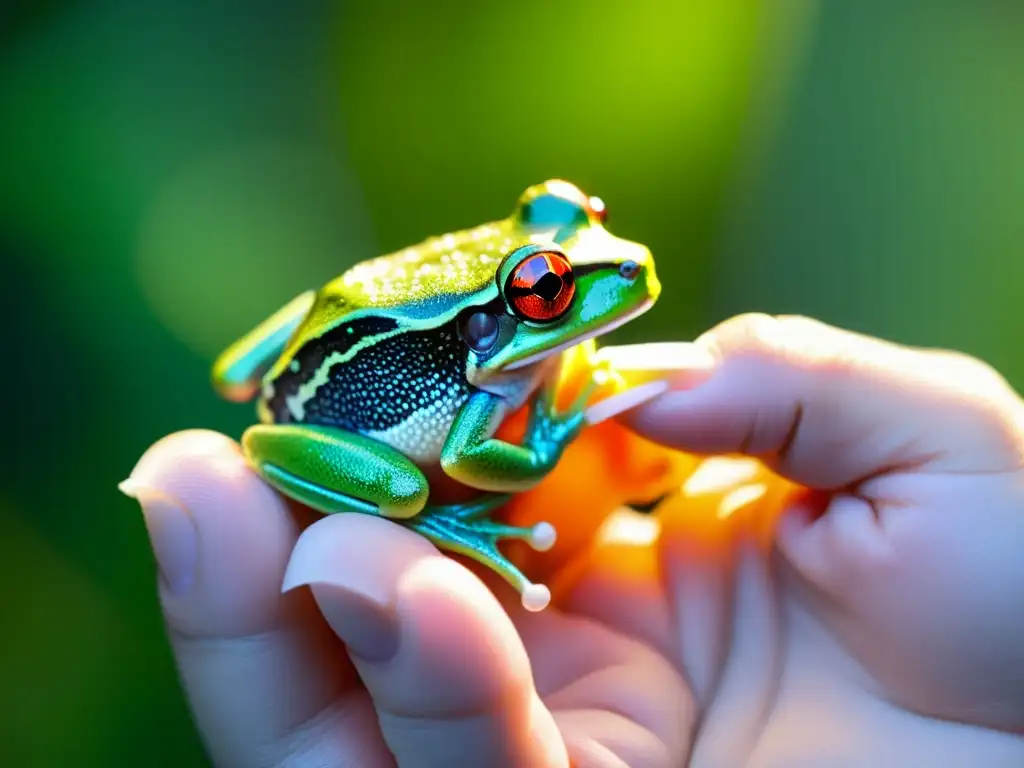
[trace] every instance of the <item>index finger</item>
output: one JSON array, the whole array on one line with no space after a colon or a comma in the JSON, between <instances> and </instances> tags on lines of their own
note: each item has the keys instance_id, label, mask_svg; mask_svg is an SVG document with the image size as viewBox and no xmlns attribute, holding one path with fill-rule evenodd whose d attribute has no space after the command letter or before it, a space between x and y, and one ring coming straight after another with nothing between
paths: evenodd
<instances>
[{"instance_id":1,"label":"index finger","mask_svg":"<svg viewBox=\"0 0 1024 768\"><path fill-rule=\"evenodd\" d=\"M705 454L738 453L761 458L778 472L803 485L822 490L838 490L891 471L917 469L935 472L993 472L1014 470L1024 465L1024 405L1001 376L980 361L953 353L910 348L834 328L806 318L744 315L725 322L694 342L715 357L718 363L704 382L693 388L684 372L668 367L669 391L622 417L641 434L682 450ZM642 348L604 351L619 368L640 365ZM659 355L671 354L669 345L657 345ZM642 363L654 368L666 363L656 359Z\"/></svg>"}]
</instances>

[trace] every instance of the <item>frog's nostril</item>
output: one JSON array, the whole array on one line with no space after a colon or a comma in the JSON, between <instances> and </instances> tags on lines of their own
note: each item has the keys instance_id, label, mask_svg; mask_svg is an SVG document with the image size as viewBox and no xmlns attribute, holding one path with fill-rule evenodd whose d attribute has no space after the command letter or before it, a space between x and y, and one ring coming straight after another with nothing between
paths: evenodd
<instances>
[{"instance_id":1,"label":"frog's nostril","mask_svg":"<svg viewBox=\"0 0 1024 768\"><path fill-rule=\"evenodd\" d=\"M619 272L622 277L628 280L634 280L639 275L641 268L639 264L632 260L627 260L620 265Z\"/></svg>"}]
</instances>

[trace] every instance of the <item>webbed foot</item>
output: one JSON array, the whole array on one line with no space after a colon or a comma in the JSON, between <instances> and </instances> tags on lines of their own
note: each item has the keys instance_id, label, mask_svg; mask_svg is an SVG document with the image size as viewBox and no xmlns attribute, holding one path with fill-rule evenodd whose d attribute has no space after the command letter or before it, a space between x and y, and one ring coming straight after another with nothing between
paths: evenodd
<instances>
[{"instance_id":1,"label":"webbed foot","mask_svg":"<svg viewBox=\"0 0 1024 768\"><path fill-rule=\"evenodd\" d=\"M522 572L499 551L498 544L505 540L522 540L538 551L546 551L555 544L556 534L554 527L547 522L540 522L530 527L520 527L499 523L491 519L490 514L509 500L509 494L487 494L468 503L426 507L419 515L401 523L432 541L439 548L465 555L500 575L520 593L523 607L531 611L542 611L550 601L550 592L546 585L531 583Z\"/></svg>"}]
</instances>

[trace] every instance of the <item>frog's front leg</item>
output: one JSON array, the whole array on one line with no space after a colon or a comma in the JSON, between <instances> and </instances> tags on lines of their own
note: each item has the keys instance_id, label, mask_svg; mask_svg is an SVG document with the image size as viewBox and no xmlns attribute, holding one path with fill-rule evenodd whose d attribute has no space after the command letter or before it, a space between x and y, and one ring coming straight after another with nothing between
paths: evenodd
<instances>
[{"instance_id":1,"label":"frog's front leg","mask_svg":"<svg viewBox=\"0 0 1024 768\"><path fill-rule=\"evenodd\" d=\"M545 587L533 584L497 549L501 539L522 539L541 550L554 544L552 527L543 523L524 529L496 523L488 515L507 501L507 495L491 493L461 504L427 506L430 485L420 469L403 454L382 443L360 435L326 427L287 424L253 426L243 435L242 446L249 463L279 491L323 513L356 512L390 517L432 541L439 548L467 556L495 571L519 591L527 608L542 609L551 597Z\"/></svg>"},{"instance_id":2,"label":"frog's front leg","mask_svg":"<svg viewBox=\"0 0 1024 768\"><path fill-rule=\"evenodd\" d=\"M492 436L508 412L502 399L488 392L476 392L460 411L450 432L442 453L441 465L449 476L472 487L499 492L521 492L533 487L552 471L567 447L585 426L584 406L594 386L589 384L564 413L559 413L555 407L555 386L553 382L544 385L534 397L523 445L516 445Z\"/></svg>"},{"instance_id":3,"label":"frog's front leg","mask_svg":"<svg viewBox=\"0 0 1024 768\"><path fill-rule=\"evenodd\" d=\"M308 313L315 300L315 292L309 290L295 298L234 343L220 355L214 364L212 378L215 389L226 399L238 402L250 400L258 391L261 378L283 352L290 337Z\"/></svg>"}]
</instances>

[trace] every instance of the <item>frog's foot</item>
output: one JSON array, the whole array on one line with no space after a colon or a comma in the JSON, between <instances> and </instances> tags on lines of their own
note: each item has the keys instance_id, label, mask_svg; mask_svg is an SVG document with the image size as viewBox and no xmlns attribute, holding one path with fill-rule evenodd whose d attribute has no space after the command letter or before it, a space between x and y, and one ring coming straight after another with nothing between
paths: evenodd
<instances>
[{"instance_id":1,"label":"frog's foot","mask_svg":"<svg viewBox=\"0 0 1024 768\"><path fill-rule=\"evenodd\" d=\"M611 385L623 386L622 378L615 370L610 362L597 357L592 363L589 376L570 406L568 411L582 413L586 411L591 404L591 400L595 393Z\"/></svg>"},{"instance_id":2,"label":"frog's foot","mask_svg":"<svg viewBox=\"0 0 1024 768\"><path fill-rule=\"evenodd\" d=\"M242 446L249 463L272 485L290 497L324 513L355 512L389 517L431 540L439 548L466 555L499 574L520 592L524 606L531 610L542 610L551 598L545 586L531 583L498 549L499 542L509 539L523 540L536 550L545 551L555 544L555 529L547 522L524 528L496 523L489 514L510 499L508 494L490 493L465 504L426 506L429 492L428 483L420 470L405 456L384 445L363 436L330 428L305 425L256 425L243 434Z\"/></svg>"},{"instance_id":3,"label":"frog's foot","mask_svg":"<svg viewBox=\"0 0 1024 768\"><path fill-rule=\"evenodd\" d=\"M527 427L525 443L547 460L555 460L577 436L587 423L586 413L589 403L595 392L607 386L617 375L609 363L601 361L593 367L587 380L568 406L559 410L556 405L557 385L553 383L546 384L537 394L533 402Z\"/></svg>"},{"instance_id":4,"label":"frog's foot","mask_svg":"<svg viewBox=\"0 0 1024 768\"><path fill-rule=\"evenodd\" d=\"M574 406L562 412L556 407L554 386L546 386L537 393L532 404L525 435L524 444L534 451L546 466L553 467L565 449L578 435L585 425L583 411Z\"/></svg>"},{"instance_id":5,"label":"frog's foot","mask_svg":"<svg viewBox=\"0 0 1024 768\"><path fill-rule=\"evenodd\" d=\"M493 521L488 514L509 500L506 494L488 494L469 503L427 507L416 517L404 520L402 524L429 539L439 548L467 556L498 574L520 592L523 607L531 611L542 611L550 601L550 592L546 586L530 582L525 575L500 552L497 545L504 540L523 540L537 551L546 551L554 545L556 537L555 529L550 523L540 522L530 527L511 526Z\"/></svg>"}]
</instances>

